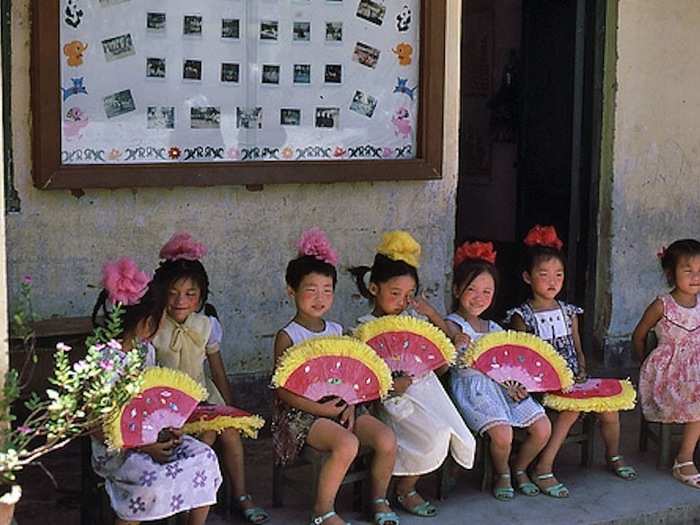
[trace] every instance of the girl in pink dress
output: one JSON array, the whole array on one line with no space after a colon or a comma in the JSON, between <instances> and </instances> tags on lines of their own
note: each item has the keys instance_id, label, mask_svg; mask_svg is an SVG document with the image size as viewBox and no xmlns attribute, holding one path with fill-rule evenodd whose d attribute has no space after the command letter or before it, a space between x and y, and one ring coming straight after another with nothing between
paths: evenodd
<instances>
[{"instance_id":1,"label":"girl in pink dress","mask_svg":"<svg viewBox=\"0 0 700 525\"><path fill-rule=\"evenodd\" d=\"M669 285L673 287L670 293L659 296L647 308L632 335L633 348L643 361L641 368L639 388L642 408L645 418L650 421L666 423L683 423L684 427L682 442L672 469L673 476L680 481L695 488L700 488L700 474L693 462L693 455L700 436L700 300L700 242L693 239L685 239L674 242L660 254L661 264ZM653 329L658 340L658 346L644 359L644 352L647 333Z\"/></svg>"}]
</instances>

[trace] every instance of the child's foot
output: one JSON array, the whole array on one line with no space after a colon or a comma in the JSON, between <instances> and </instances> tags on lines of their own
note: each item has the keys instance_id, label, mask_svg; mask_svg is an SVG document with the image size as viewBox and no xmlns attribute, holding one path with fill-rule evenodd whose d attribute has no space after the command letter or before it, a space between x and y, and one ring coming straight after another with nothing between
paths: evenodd
<instances>
[{"instance_id":1,"label":"child's foot","mask_svg":"<svg viewBox=\"0 0 700 525\"><path fill-rule=\"evenodd\" d=\"M557 498L565 498L569 497L569 492L565 485L559 482L552 472L548 472L540 474L537 472L533 480L541 492L549 496Z\"/></svg>"},{"instance_id":2,"label":"child's foot","mask_svg":"<svg viewBox=\"0 0 700 525\"><path fill-rule=\"evenodd\" d=\"M399 525L400 521L398 515L394 513L389 504L389 501L385 498L377 498L372 501L373 509L373 523L376 525Z\"/></svg>"},{"instance_id":3,"label":"child's foot","mask_svg":"<svg viewBox=\"0 0 700 525\"><path fill-rule=\"evenodd\" d=\"M260 525L269 521L270 517L265 510L255 505L250 494L246 494L237 498L238 506L241 513L247 522L256 525Z\"/></svg>"},{"instance_id":4,"label":"child's foot","mask_svg":"<svg viewBox=\"0 0 700 525\"><path fill-rule=\"evenodd\" d=\"M680 462L677 457L672 468L673 477L685 484L696 488L700 488L700 475L692 460L690 461Z\"/></svg>"},{"instance_id":5,"label":"child's foot","mask_svg":"<svg viewBox=\"0 0 700 525\"><path fill-rule=\"evenodd\" d=\"M311 521L310 525L349 525L333 511L323 512L317 513L314 511Z\"/></svg>"},{"instance_id":6,"label":"child's foot","mask_svg":"<svg viewBox=\"0 0 700 525\"><path fill-rule=\"evenodd\" d=\"M540 489L532 481L528 475L525 470L516 470L514 473L515 477L515 481L517 488L519 492L527 496L536 496L540 494Z\"/></svg>"},{"instance_id":7,"label":"child's foot","mask_svg":"<svg viewBox=\"0 0 700 525\"><path fill-rule=\"evenodd\" d=\"M434 517L437 513L437 508L431 503L422 498L417 492L416 490L412 490L406 493L402 493L397 490L397 501L403 509L412 514L424 517Z\"/></svg>"},{"instance_id":8,"label":"child's foot","mask_svg":"<svg viewBox=\"0 0 700 525\"><path fill-rule=\"evenodd\" d=\"M511 482L511 477L510 473L506 473L498 474L497 472L492 491L494 496L494 497L500 501L508 501L513 499L515 495Z\"/></svg>"},{"instance_id":9,"label":"child's foot","mask_svg":"<svg viewBox=\"0 0 700 525\"><path fill-rule=\"evenodd\" d=\"M637 478L638 474L634 468L625 464L623 456L619 455L607 457L607 462L610 469L619 477L625 480L632 480Z\"/></svg>"}]
</instances>

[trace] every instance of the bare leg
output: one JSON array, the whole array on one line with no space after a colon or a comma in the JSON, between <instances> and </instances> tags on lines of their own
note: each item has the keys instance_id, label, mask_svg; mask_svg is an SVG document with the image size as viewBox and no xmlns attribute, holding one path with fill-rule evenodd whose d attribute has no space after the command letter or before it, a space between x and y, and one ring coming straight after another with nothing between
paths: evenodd
<instances>
[{"instance_id":1,"label":"bare leg","mask_svg":"<svg viewBox=\"0 0 700 525\"><path fill-rule=\"evenodd\" d=\"M209 512L209 506L204 506L189 510L188 516L187 525L205 525L206 519Z\"/></svg>"},{"instance_id":2,"label":"bare leg","mask_svg":"<svg viewBox=\"0 0 700 525\"><path fill-rule=\"evenodd\" d=\"M700 421L695 421L684 424L681 444L676 459L678 463L693 461L695 449L700 438ZM697 474L699 470L694 466L689 466L679 469L680 474L687 475Z\"/></svg>"},{"instance_id":3,"label":"bare leg","mask_svg":"<svg viewBox=\"0 0 700 525\"><path fill-rule=\"evenodd\" d=\"M526 440L521 446L519 450L513 466L516 472L522 472L522 474L516 474L518 484L526 483L530 481L528 476L526 470L530 464L544 448L550 438L552 429L550 419L545 416L537 420L527 428L528 436Z\"/></svg>"},{"instance_id":4,"label":"bare leg","mask_svg":"<svg viewBox=\"0 0 700 525\"><path fill-rule=\"evenodd\" d=\"M390 481L396 457L396 437L390 428L371 415L362 415L356 420L354 430L361 444L369 447L374 451L371 468L372 482L372 500L386 497L388 485ZM390 507L385 504L375 504L375 512L391 512Z\"/></svg>"},{"instance_id":5,"label":"bare leg","mask_svg":"<svg viewBox=\"0 0 700 525\"><path fill-rule=\"evenodd\" d=\"M513 430L510 425L503 424L492 427L486 431L490 438L490 452L497 475L493 485L498 488L506 488L512 486L509 479L500 475L510 474L509 459L512 447Z\"/></svg>"},{"instance_id":6,"label":"bare leg","mask_svg":"<svg viewBox=\"0 0 700 525\"><path fill-rule=\"evenodd\" d=\"M306 442L312 447L323 452L329 452L330 456L324 463L321 469L318 482L318 490L313 511L314 516L320 516L333 510L336 496L345 474L355 458L359 447L359 441L357 437L345 428L329 419L319 418L313 424L309 432ZM344 525L345 521L338 516L334 516L324 522L324 525Z\"/></svg>"},{"instance_id":7,"label":"bare leg","mask_svg":"<svg viewBox=\"0 0 700 525\"><path fill-rule=\"evenodd\" d=\"M141 523L137 521L133 521L121 520L120 518L116 518L114 524L115 525L138 525Z\"/></svg>"},{"instance_id":8,"label":"bare leg","mask_svg":"<svg viewBox=\"0 0 700 525\"><path fill-rule=\"evenodd\" d=\"M559 412L553 425L550 438L547 444L542 451L534 470L537 475L549 473L553 472L553 463L569 431L578 418L580 412L567 411ZM542 488L546 489L559 483L556 478L552 477L544 480L539 480L537 484Z\"/></svg>"}]
</instances>

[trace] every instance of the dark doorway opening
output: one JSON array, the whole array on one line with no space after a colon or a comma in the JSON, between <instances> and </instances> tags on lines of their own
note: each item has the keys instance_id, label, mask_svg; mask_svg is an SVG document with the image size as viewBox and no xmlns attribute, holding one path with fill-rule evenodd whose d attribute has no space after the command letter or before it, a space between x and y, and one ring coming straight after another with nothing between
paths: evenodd
<instances>
[{"instance_id":1,"label":"dark doorway opening","mask_svg":"<svg viewBox=\"0 0 700 525\"><path fill-rule=\"evenodd\" d=\"M492 315L495 320L501 319L506 309L523 301L528 292L520 278L522 239L534 224L555 225L568 253L565 300L588 308L584 320L584 335L591 332L585 327L593 322L593 269L595 264L598 166L601 101L605 0L462 0L462 42L460 144L460 166L458 186L456 240L459 245L466 240L493 240L498 252L497 265L502 275L500 289ZM584 337L585 352L590 353L590 337Z\"/></svg>"}]
</instances>

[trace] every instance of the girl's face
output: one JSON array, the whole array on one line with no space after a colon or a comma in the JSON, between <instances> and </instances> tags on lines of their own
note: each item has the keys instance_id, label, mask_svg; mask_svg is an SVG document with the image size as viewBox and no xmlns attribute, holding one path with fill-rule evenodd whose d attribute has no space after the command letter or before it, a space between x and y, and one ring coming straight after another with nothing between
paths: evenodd
<instances>
[{"instance_id":1,"label":"girl's face","mask_svg":"<svg viewBox=\"0 0 700 525\"><path fill-rule=\"evenodd\" d=\"M564 282L564 267L561 261L557 257L553 257L548 259L542 260L535 264L530 272L523 272L523 279L531 288L534 296L548 300L554 300L561 290Z\"/></svg>"},{"instance_id":2,"label":"girl's face","mask_svg":"<svg viewBox=\"0 0 700 525\"><path fill-rule=\"evenodd\" d=\"M474 317L479 317L484 311L488 309L492 302L495 288L495 281L489 272L482 272L473 279L471 283L466 286L459 297L459 307L461 312ZM454 291L459 294L459 289Z\"/></svg>"},{"instance_id":3,"label":"girl's face","mask_svg":"<svg viewBox=\"0 0 700 525\"><path fill-rule=\"evenodd\" d=\"M409 275L402 275L390 279L382 283L376 283L370 282L369 286L369 290L374 297L375 308L386 315L397 315L403 312L409 305L416 291L416 283L413 277Z\"/></svg>"},{"instance_id":4,"label":"girl's face","mask_svg":"<svg viewBox=\"0 0 700 525\"><path fill-rule=\"evenodd\" d=\"M301 281L297 290L288 287L288 295L293 298L298 312L311 318L322 318L330 309L333 303L334 294L333 281L332 277L313 272L304 276Z\"/></svg>"},{"instance_id":5,"label":"girl's face","mask_svg":"<svg viewBox=\"0 0 700 525\"><path fill-rule=\"evenodd\" d=\"M676 265L674 278L677 290L690 295L696 295L700 293L700 255L688 257L680 257Z\"/></svg>"},{"instance_id":6,"label":"girl's face","mask_svg":"<svg viewBox=\"0 0 700 525\"><path fill-rule=\"evenodd\" d=\"M173 283L168 291L167 304L166 309L169 316L179 323L183 322L193 313L200 309L201 303L201 289L191 279L187 278L178 280Z\"/></svg>"}]
</instances>

